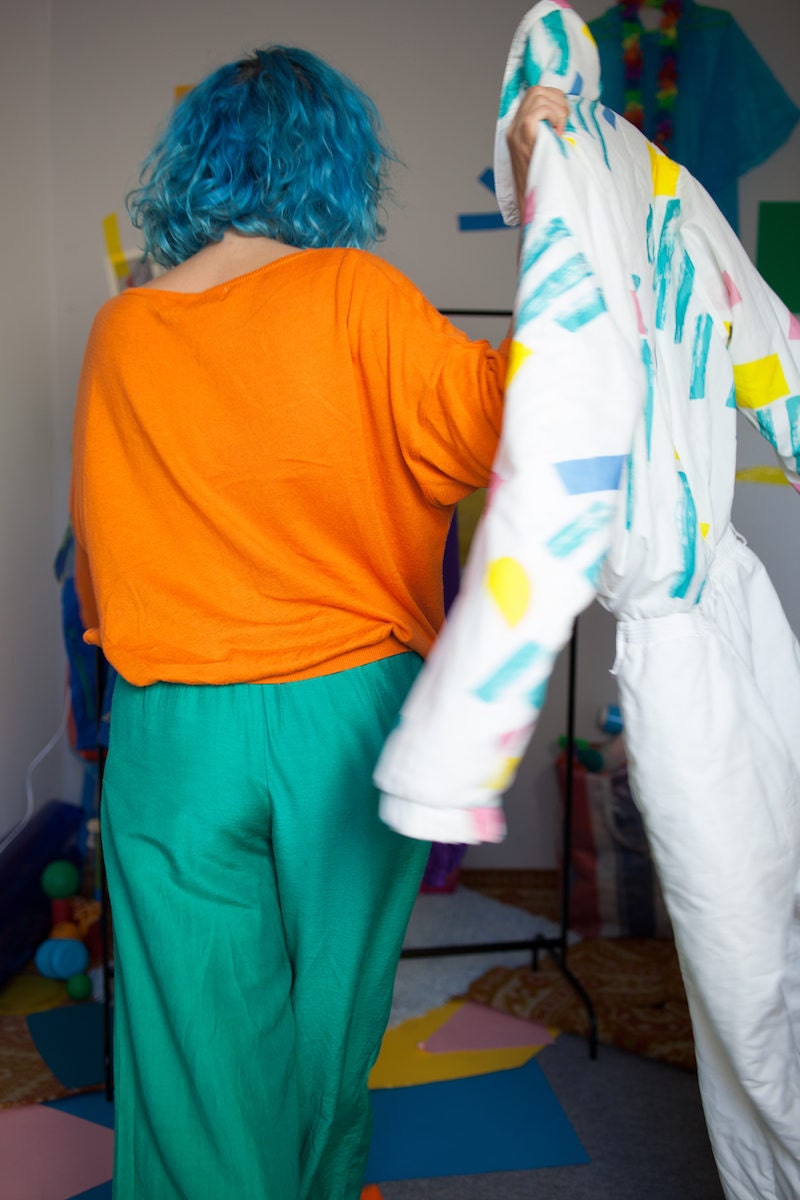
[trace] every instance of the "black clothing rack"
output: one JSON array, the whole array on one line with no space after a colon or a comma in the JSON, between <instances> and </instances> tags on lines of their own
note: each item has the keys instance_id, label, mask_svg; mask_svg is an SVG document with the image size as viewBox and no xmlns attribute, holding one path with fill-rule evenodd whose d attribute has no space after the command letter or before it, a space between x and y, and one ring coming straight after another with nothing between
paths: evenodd
<instances>
[{"instance_id":1,"label":"black clothing rack","mask_svg":"<svg viewBox=\"0 0 800 1200\"><path fill-rule=\"evenodd\" d=\"M531 951L533 969L538 969L539 955L543 952L547 953L583 1003L587 1013L589 1053L592 1059L596 1059L598 1042L596 1017L593 1004L587 992L568 966L569 901L574 775L575 709L577 666L577 645L578 621L574 623L568 651L568 678L566 756L563 803L562 848L561 916L558 935L549 937L539 934L530 939L404 948L400 956L407 959L519 950ZM457 316L510 318L512 314L505 310L441 309L442 315L450 317Z\"/></svg>"}]
</instances>

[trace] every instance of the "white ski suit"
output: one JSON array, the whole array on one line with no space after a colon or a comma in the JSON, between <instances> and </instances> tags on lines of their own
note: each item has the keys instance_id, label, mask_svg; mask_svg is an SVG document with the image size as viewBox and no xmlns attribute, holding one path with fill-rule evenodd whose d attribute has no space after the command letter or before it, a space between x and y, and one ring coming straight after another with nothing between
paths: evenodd
<instances>
[{"instance_id":1,"label":"white ski suit","mask_svg":"<svg viewBox=\"0 0 800 1200\"><path fill-rule=\"evenodd\" d=\"M800 649L763 567L731 525L738 411L774 446L789 482L800 492L800 324L763 281L703 187L599 101L599 61L589 29L567 3L543 0L529 12L514 37L503 83L495 162L498 201L509 224L517 217L505 132L527 85L559 86L569 96L571 116L564 139L541 127L529 173L504 426L487 507L476 534L459 597L375 771L384 821L409 836L459 842L498 841L505 835L501 798L534 731L554 659L569 639L574 619L595 597L616 616L618 631L617 674L634 792L644 819L675 935L692 1014L701 1090L712 1145L728 1200L798 1200L800 1184Z\"/></svg>"}]
</instances>

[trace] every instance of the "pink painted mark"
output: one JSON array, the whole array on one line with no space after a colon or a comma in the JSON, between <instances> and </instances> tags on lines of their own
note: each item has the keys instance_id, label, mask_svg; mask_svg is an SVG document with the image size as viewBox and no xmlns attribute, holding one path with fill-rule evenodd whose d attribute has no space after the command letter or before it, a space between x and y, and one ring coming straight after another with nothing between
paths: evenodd
<instances>
[{"instance_id":1,"label":"pink painted mark","mask_svg":"<svg viewBox=\"0 0 800 1200\"><path fill-rule=\"evenodd\" d=\"M492 471L487 490L487 495L485 508L488 508L492 501L496 493L506 482L504 478Z\"/></svg>"},{"instance_id":2,"label":"pink painted mark","mask_svg":"<svg viewBox=\"0 0 800 1200\"><path fill-rule=\"evenodd\" d=\"M796 483L793 481L791 481L791 485L798 494L800 494L800 483Z\"/></svg>"},{"instance_id":3,"label":"pink painted mark","mask_svg":"<svg viewBox=\"0 0 800 1200\"><path fill-rule=\"evenodd\" d=\"M560 8L565 9L571 9L572 5L566 0L553 0Z\"/></svg>"},{"instance_id":4,"label":"pink painted mark","mask_svg":"<svg viewBox=\"0 0 800 1200\"><path fill-rule=\"evenodd\" d=\"M728 295L730 305L733 307L742 301L742 297L737 286L727 271L723 271L723 279Z\"/></svg>"},{"instance_id":5,"label":"pink painted mark","mask_svg":"<svg viewBox=\"0 0 800 1200\"><path fill-rule=\"evenodd\" d=\"M516 745L523 741L530 733L533 727L531 723L520 728L509 731L501 735L499 739L499 744L504 751L508 751L511 746Z\"/></svg>"},{"instance_id":6,"label":"pink painted mark","mask_svg":"<svg viewBox=\"0 0 800 1200\"><path fill-rule=\"evenodd\" d=\"M474 831L482 842L497 843L504 839L506 831L506 825L504 815L500 807L484 807L472 810Z\"/></svg>"},{"instance_id":7,"label":"pink painted mark","mask_svg":"<svg viewBox=\"0 0 800 1200\"><path fill-rule=\"evenodd\" d=\"M636 312L638 325L638 330L641 335L646 335L647 331L644 322L638 297L636 291L631 292Z\"/></svg>"},{"instance_id":8,"label":"pink painted mark","mask_svg":"<svg viewBox=\"0 0 800 1200\"><path fill-rule=\"evenodd\" d=\"M526 194L525 199L523 223L528 226L532 221L534 216L536 204L536 189L534 185Z\"/></svg>"},{"instance_id":9,"label":"pink painted mark","mask_svg":"<svg viewBox=\"0 0 800 1200\"><path fill-rule=\"evenodd\" d=\"M800 340L800 319L793 314L790 314L789 330L788 335L790 340Z\"/></svg>"}]
</instances>

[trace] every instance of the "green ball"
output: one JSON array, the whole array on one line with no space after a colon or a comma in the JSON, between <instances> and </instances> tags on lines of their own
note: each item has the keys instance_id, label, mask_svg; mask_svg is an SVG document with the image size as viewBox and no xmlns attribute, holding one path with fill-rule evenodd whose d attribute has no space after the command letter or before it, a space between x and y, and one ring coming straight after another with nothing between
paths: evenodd
<instances>
[{"instance_id":1,"label":"green ball","mask_svg":"<svg viewBox=\"0 0 800 1200\"><path fill-rule=\"evenodd\" d=\"M80 882L80 873L77 867L71 862L64 860L57 860L52 862L46 867L41 876L41 885L46 895L53 899L62 899L70 897L77 893Z\"/></svg>"},{"instance_id":2,"label":"green ball","mask_svg":"<svg viewBox=\"0 0 800 1200\"><path fill-rule=\"evenodd\" d=\"M82 1001L87 999L92 995L93 987L90 977L86 974L81 973L70 977L66 985L67 994L72 999L76 1001Z\"/></svg>"}]
</instances>

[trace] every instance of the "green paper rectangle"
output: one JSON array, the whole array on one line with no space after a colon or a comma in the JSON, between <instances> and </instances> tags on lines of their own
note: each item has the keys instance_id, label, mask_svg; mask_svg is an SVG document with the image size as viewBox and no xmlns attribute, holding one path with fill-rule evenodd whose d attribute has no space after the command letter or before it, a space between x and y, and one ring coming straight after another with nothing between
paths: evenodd
<instances>
[{"instance_id":1,"label":"green paper rectangle","mask_svg":"<svg viewBox=\"0 0 800 1200\"><path fill-rule=\"evenodd\" d=\"M793 314L800 312L800 202L762 202L759 207L756 266L761 275Z\"/></svg>"}]
</instances>

